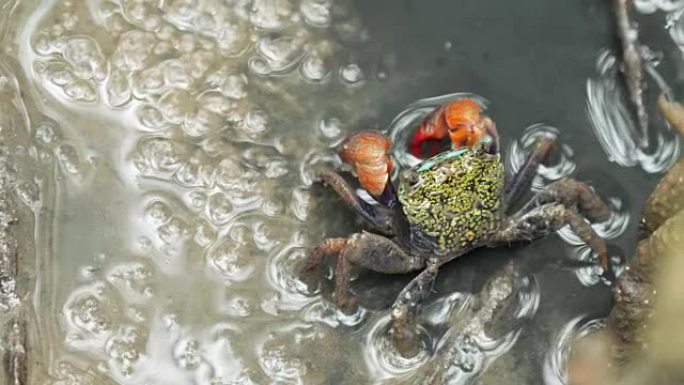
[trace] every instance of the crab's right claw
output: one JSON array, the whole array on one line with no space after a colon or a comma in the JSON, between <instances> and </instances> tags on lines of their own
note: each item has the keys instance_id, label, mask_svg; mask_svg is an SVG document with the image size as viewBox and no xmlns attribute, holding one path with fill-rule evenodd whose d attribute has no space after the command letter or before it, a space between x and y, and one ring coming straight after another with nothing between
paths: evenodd
<instances>
[{"instance_id":1,"label":"crab's right claw","mask_svg":"<svg viewBox=\"0 0 684 385\"><path fill-rule=\"evenodd\" d=\"M359 180L362 187L373 196L377 198L382 196L388 186L393 165L390 153L392 142L387 136L381 133L372 131L365 131L356 134L346 139L342 144L340 148L340 155L345 163L351 165Z\"/></svg>"}]
</instances>

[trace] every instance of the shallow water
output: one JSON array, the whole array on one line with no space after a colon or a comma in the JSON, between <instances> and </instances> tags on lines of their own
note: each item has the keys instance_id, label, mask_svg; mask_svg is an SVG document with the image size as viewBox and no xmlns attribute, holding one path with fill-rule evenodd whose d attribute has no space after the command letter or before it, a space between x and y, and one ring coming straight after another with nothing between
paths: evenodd
<instances>
[{"instance_id":1,"label":"shallow water","mask_svg":"<svg viewBox=\"0 0 684 385\"><path fill-rule=\"evenodd\" d=\"M363 272L353 285L361 306L353 315L340 312L331 301L329 273L319 287L308 287L293 270L309 248L324 237L348 234L358 227L354 218L329 191L312 183L319 167L339 163L333 149L345 135L367 127L401 134L405 115L417 120L433 100L418 100L462 91L480 95L498 126L509 172L517 168L536 134L558 136L560 150L550 164L540 169L534 189L567 174L593 183L615 208L614 218L594 227L608 239L616 259L634 247L640 206L660 172L679 155L679 143L659 121L653 147L636 155L620 122L620 90L615 90L614 72L601 65L607 49L613 49L609 10L597 2L532 1L522 4L503 1L437 1L219 0L3 1L0 22L4 51L0 57L0 131L14 169L4 187L16 202L19 221L13 231L21 241L19 295L0 297L0 313L27 308L30 384L314 384L409 383L436 362L432 355L457 336L461 357L452 383L483 382L558 383L563 368L558 360L578 319L595 320L609 311L609 293L592 256L570 231L523 248L478 251L443 267L420 325L426 350L414 359L401 359L386 338L390 303L412 276L389 277ZM487 341L476 327L455 328L453 320L473 318L473 297L485 281L511 259L521 268L516 316L521 320ZM664 59L653 67L669 80L682 55L662 30L662 12L644 20L647 36ZM411 162L399 145L395 157Z\"/></svg>"}]
</instances>

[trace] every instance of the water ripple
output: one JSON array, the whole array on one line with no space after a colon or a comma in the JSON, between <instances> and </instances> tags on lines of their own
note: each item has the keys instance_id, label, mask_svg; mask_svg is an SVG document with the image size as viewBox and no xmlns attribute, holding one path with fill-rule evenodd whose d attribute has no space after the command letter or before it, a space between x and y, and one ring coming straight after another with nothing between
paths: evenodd
<instances>
[{"instance_id":1,"label":"water ripple","mask_svg":"<svg viewBox=\"0 0 684 385\"><path fill-rule=\"evenodd\" d=\"M407 358L402 356L396 349L389 334L391 319L390 314L386 315L378 319L372 326L366 337L364 352L365 361L374 374L374 378L379 380L386 379L408 374L427 362L434 347L434 343L429 332L423 327L419 325L417 329L419 349L419 353L412 357Z\"/></svg>"},{"instance_id":2,"label":"water ripple","mask_svg":"<svg viewBox=\"0 0 684 385\"><path fill-rule=\"evenodd\" d=\"M547 385L566 385L568 382L566 365L573 345L577 341L595 331L603 328L603 321L596 319L588 319L583 315L572 320L562 328L552 345L544 360L543 373L544 383Z\"/></svg>"},{"instance_id":3,"label":"water ripple","mask_svg":"<svg viewBox=\"0 0 684 385\"><path fill-rule=\"evenodd\" d=\"M657 124L656 120L652 120L651 148L645 150L640 148L634 141L634 136L637 130L624 94L619 83L617 58L608 50L603 50L599 55L597 63L597 76L588 80L586 85L587 99L587 112L595 134L606 154L609 160L625 167L641 166L647 173L659 173L665 171L678 159L680 151L680 140L677 134L666 124ZM667 86L655 70L657 63L657 56L650 53L649 59L646 63L646 71L660 88L664 91L668 91ZM644 53L650 52L644 49Z\"/></svg>"},{"instance_id":4,"label":"water ripple","mask_svg":"<svg viewBox=\"0 0 684 385\"><path fill-rule=\"evenodd\" d=\"M560 133L558 129L552 126L542 123L538 123L527 127L524 131L521 138L511 143L504 159L506 170L509 176L514 175L522 166L526 158L531 151L537 139L543 137L557 139ZM574 153L571 147L562 143L557 146L560 151L554 152L554 157L538 167L537 174L533 180L532 185L532 190L537 191L546 185L549 181L553 181L569 175L575 170L576 166L572 159Z\"/></svg>"}]
</instances>

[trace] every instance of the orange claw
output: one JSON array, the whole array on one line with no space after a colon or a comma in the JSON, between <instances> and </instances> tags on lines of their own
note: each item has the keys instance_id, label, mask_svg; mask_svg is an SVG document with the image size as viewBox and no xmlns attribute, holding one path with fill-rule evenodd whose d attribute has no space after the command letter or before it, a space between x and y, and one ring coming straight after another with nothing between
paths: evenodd
<instances>
[{"instance_id":1,"label":"orange claw","mask_svg":"<svg viewBox=\"0 0 684 385\"><path fill-rule=\"evenodd\" d=\"M390 174L393 168L393 163L390 156L390 152L392 145L392 141L382 133L370 131L365 131L356 134L346 139L342 144L340 150L340 154L344 162L350 164L358 177L361 186L373 196L378 197L382 195L388 183Z\"/></svg>"},{"instance_id":2,"label":"orange claw","mask_svg":"<svg viewBox=\"0 0 684 385\"><path fill-rule=\"evenodd\" d=\"M410 150L413 155L420 157L422 144L427 140L441 140L449 136L454 148L473 147L487 133L496 135L494 123L491 119L482 114L480 105L472 99L465 98L450 102L440 107L427 116L414 135L411 142Z\"/></svg>"}]
</instances>

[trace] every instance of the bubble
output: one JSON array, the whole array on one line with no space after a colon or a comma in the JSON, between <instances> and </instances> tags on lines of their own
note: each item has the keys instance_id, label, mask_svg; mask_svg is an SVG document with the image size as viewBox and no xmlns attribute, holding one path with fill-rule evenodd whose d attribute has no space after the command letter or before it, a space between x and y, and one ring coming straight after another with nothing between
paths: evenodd
<instances>
[{"instance_id":1,"label":"bubble","mask_svg":"<svg viewBox=\"0 0 684 385\"><path fill-rule=\"evenodd\" d=\"M278 309L283 310L299 310L312 300L307 296L308 290L307 284L302 281L298 277L300 273L298 269L302 264L308 253L306 248L288 245L269 260L268 267L268 278L273 287L280 291L280 295L278 303Z\"/></svg>"},{"instance_id":2,"label":"bubble","mask_svg":"<svg viewBox=\"0 0 684 385\"><path fill-rule=\"evenodd\" d=\"M193 370L197 368L202 360L200 352L200 345L198 341L194 339L186 339L178 342L174 348L174 359L176 360L176 364L182 369L187 370Z\"/></svg>"},{"instance_id":3,"label":"bubble","mask_svg":"<svg viewBox=\"0 0 684 385\"><path fill-rule=\"evenodd\" d=\"M200 190L195 190L197 191L192 191L186 195L188 204L195 209L199 209L203 208L207 201L207 195L204 191Z\"/></svg>"},{"instance_id":4,"label":"bubble","mask_svg":"<svg viewBox=\"0 0 684 385\"><path fill-rule=\"evenodd\" d=\"M219 131L222 127L224 123L223 121L223 117L216 113L210 111L204 108L198 108L195 112L187 116L183 125L183 131L190 137L199 137L204 136L210 133Z\"/></svg>"},{"instance_id":5,"label":"bubble","mask_svg":"<svg viewBox=\"0 0 684 385\"><path fill-rule=\"evenodd\" d=\"M233 99L244 99L247 95L247 89L248 81L247 77L243 74L230 74L225 77L221 84L220 89L221 93L227 97Z\"/></svg>"},{"instance_id":6,"label":"bubble","mask_svg":"<svg viewBox=\"0 0 684 385\"><path fill-rule=\"evenodd\" d=\"M282 215L285 211L285 204L281 201L277 199L273 198L269 199L267 197L262 203L262 210L267 216L272 217L277 217Z\"/></svg>"},{"instance_id":7,"label":"bubble","mask_svg":"<svg viewBox=\"0 0 684 385\"><path fill-rule=\"evenodd\" d=\"M258 41L256 47L257 51L262 59L266 61L268 68L268 73L284 73L288 72L296 66L302 58L304 54L301 44L301 39L294 37L285 35L280 37L273 38L267 37Z\"/></svg>"},{"instance_id":8,"label":"bubble","mask_svg":"<svg viewBox=\"0 0 684 385\"><path fill-rule=\"evenodd\" d=\"M177 90L172 90L164 94L159 100L157 104L157 107L166 120L170 123L177 124L183 123L191 105L191 97L187 91L175 89Z\"/></svg>"},{"instance_id":9,"label":"bubble","mask_svg":"<svg viewBox=\"0 0 684 385\"><path fill-rule=\"evenodd\" d=\"M79 175L81 172L81 163L76 149L72 145L66 144L62 144L55 149L55 154L61 165L63 170L67 173L73 175Z\"/></svg>"},{"instance_id":10,"label":"bubble","mask_svg":"<svg viewBox=\"0 0 684 385\"><path fill-rule=\"evenodd\" d=\"M97 297L91 295L79 299L70 304L69 308L73 324L82 329L97 334L107 331L111 328L112 323L111 316L107 312L106 308Z\"/></svg>"},{"instance_id":11,"label":"bubble","mask_svg":"<svg viewBox=\"0 0 684 385\"><path fill-rule=\"evenodd\" d=\"M66 44L63 49L62 54L64 58L74 69L75 75L82 79L93 79L97 81L103 81L106 75L105 67L105 59L97 42L93 38L82 36L68 38Z\"/></svg>"},{"instance_id":12,"label":"bubble","mask_svg":"<svg viewBox=\"0 0 684 385\"><path fill-rule=\"evenodd\" d=\"M217 238L217 233L216 229L204 220L197 220L194 226L194 240L199 246L203 247L207 247L213 243Z\"/></svg>"},{"instance_id":13,"label":"bubble","mask_svg":"<svg viewBox=\"0 0 684 385\"><path fill-rule=\"evenodd\" d=\"M318 126L320 133L326 138L332 140L336 140L341 138L343 131L341 122L338 118L332 117L331 118L321 119Z\"/></svg>"},{"instance_id":14,"label":"bubble","mask_svg":"<svg viewBox=\"0 0 684 385\"><path fill-rule=\"evenodd\" d=\"M107 95L110 106L119 107L124 105L129 102L132 96L130 82L128 76L122 71L116 70L112 70L106 84Z\"/></svg>"},{"instance_id":15,"label":"bubble","mask_svg":"<svg viewBox=\"0 0 684 385\"><path fill-rule=\"evenodd\" d=\"M163 62L160 65L162 73L164 77L164 82L167 86L175 88L187 90L192 87L194 80L190 72L191 70L189 64L182 60L176 59L171 59Z\"/></svg>"},{"instance_id":16,"label":"bubble","mask_svg":"<svg viewBox=\"0 0 684 385\"><path fill-rule=\"evenodd\" d=\"M137 116L140 122L143 126L147 128L151 131L157 131L161 130L165 127L167 123L160 111L156 108L149 105L145 105L138 108L137 112Z\"/></svg>"},{"instance_id":17,"label":"bubble","mask_svg":"<svg viewBox=\"0 0 684 385\"><path fill-rule=\"evenodd\" d=\"M122 326L112 338L107 341L105 351L108 357L108 363L110 368L116 373L124 377L128 377L132 376L141 357L144 353L147 340L147 332L136 326Z\"/></svg>"},{"instance_id":18,"label":"bubble","mask_svg":"<svg viewBox=\"0 0 684 385\"><path fill-rule=\"evenodd\" d=\"M680 0L634 0L634 6L637 11L643 14L650 14L660 10L667 12L675 11L680 10L684 7L684 1Z\"/></svg>"},{"instance_id":19,"label":"bubble","mask_svg":"<svg viewBox=\"0 0 684 385\"><path fill-rule=\"evenodd\" d=\"M98 96L94 82L77 77L69 66L62 62L55 61L47 62L36 61L36 72L40 73L49 81L56 86L58 86L67 97L75 101L89 103L96 101Z\"/></svg>"},{"instance_id":20,"label":"bubble","mask_svg":"<svg viewBox=\"0 0 684 385\"><path fill-rule=\"evenodd\" d=\"M243 174L245 170L244 169L240 162L236 160L229 157L226 157L220 161L216 169L215 178L216 183L221 187L225 189L229 189L233 184L235 180L240 178Z\"/></svg>"},{"instance_id":21,"label":"bubble","mask_svg":"<svg viewBox=\"0 0 684 385\"><path fill-rule=\"evenodd\" d=\"M210 91L205 93L204 93L197 98L197 105L209 112L220 115L224 121L231 121L230 114L236 110L236 103L218 92L214 91ZM223 145L225 147L224 142Z\"/></svg>"},{"instance_id":22,"label":"bubble","mask_svg":"<svg viewBox=\"0 0 684 385\"><path fill-rule=\"evenodd\" d=\"M233 296L225 301L223 308L226 313L234 317L238 317L243 318L250 316L253 312L254 305L247 299L243 298L239 296Z\"/></svg>"},{"instance_id":23,"label":"bubble","mask_svg":"<svg viewBox=\"0 0 684 385\"><path fill-rule=\"evenodd\" d=\"M38 185L32 182L20 181L16 186L16 191L17 195L21 201L25 204L34 212L39 206L41 201L41 194Z\"/></svg>"},{"instance_id":24,"label":"bubble","mask_svg":"<svg viewBox=\"0 0 684 385\"><path fill-rule=\"evenodd\" d=\"M364 80L364 75L360 67L356 64L348 64L340 69L340 76L342 80L346 83L350 85L356 85Z\"/></svg>"},{"instance_id":25,"label":"bubble","mask_svg":"<svg viewBox=\"0 0 684 385\"><path fill-rule=\"evenodd\" d=\"M107 279L114 287L118 288L124 298L130 303L145 303L153 297L153 270L149 262L137 261L139 262L123 263L116 266L107 274Z\"/></svg>"},{"instance_id":26,"label":"bubble","mask_svg":"<svg viewBox=\"0 0 684 385\"><path fill-rule=\"evenodd\" d=\"M57 361L56 366L55 375L57 380L48 384L53 385L113 385L113 382L103 375L91 369L86 371L78 368L70 363L63 361Z\"/></svg>"},{"instance_id":27,"label":"bubble","mask_svg":"<svg viewBox=\"0 0 684 385\"><path fill-rule=\"evenodd\" d=\"M255 268L254 263L259 254L254 243L249 237L251 233L248 228L240 225L235 225L230 231L228 236L224 237L217 245L208 252L207 257L209 263L226 279L233 281L243 281L249 278L254 272Z\"/></svg>"},{"instance_id":28,"label":"bubble","mask_svg":"<svg viewBox=\"0 0 684 385\"><path fill-rule=\"evenodd\" d=\"M307 221L311 203L311 196L310 192L307 188L299 187L293 190L292 195L291 208L296 218L301 221Z\"/></svg>"},{"instance_id":29,"label":"bubble","mask_svg":"<svg viewBox=\"0 0 684 385\"><path fill-rule=\"evenodd\" d=\"M250 44L249 33L247 27L240 21L234 20L221 24L221 25L216 34L216 39L218 47L224 54L234 56L240 55L242 53L248 48Z\"/></svg>"},{"instance_id":30,"label":"bubble","mask_svg":"<svg viewBox=\"0 0 684 385\"><path fill-rule=\"evenodd\" d=\"M63 306L62 310L66 320L65 327L65 342L70 348L79 350L96 349L101 349L107 340L114 332L114 328L121 321L122 306L121 302L112 292L105 282L98 281L79 287L71 292Z\"/></svg>"},{"instance_id":31,"label":"bubble","mask_svg":"<svg viewBox=\"0 0 684 385\"><path fill-rule=\"evenodd\" d=\"M33 42L33 47L34 51L40 55L47 56L52 52L52 44L50 36L46 33L38 33L34 35Z\"/></svg>"},{"instance_id":32,"label":"bubble","mask_svg":"<svg viewBox=\"0 0 684 385\"><path fill-rule=\"evenodd\" d=\"M303 376L306 372L306 368L302 361L296 358L291 358L286 355L286 347L284 346L272 347L261 352L259 359L259 363L270 378L274 378L297 379Z\"/></svg>"},{"instance_id":33,"label":"bubble","mask_svg":"<svg viewBox=\"0 0 684 385\"><path fill-rule=\"evenodd\" d=\"M262 110L250 110L246 115L242 127L247 136L251 138L257 138L262 136L267 133L269 128L268 123L269 118L266 112Z\"/></svg>"},{"instance_id":34,"label":"bubble","mask_svg":"<svg viewBox=\"0 0 684 385\"><path fill-rule=\"evenodd\" d=\"M168 89L161 68L156 66L141 71L134 75L132 83L134 87L133 91L138 98L143 99L147 95L154 95L162 93Z\"/></svg>"},{"instance_id":35,"label":"bubble","mask_svg":"<svg viewBox=\"0 0 684 385\"><path fill-rule=\"evenodd\" d=\"M307 80L314 82L319 82L325 79L329 74L331 72L326 61L320 55L314 54L308 54L303 58L300 68L300 72L302 76Z\"/></svg>"},{"instance_id":36,"label":"bubble","mask_svg":"<svg viewBox=\"0 0 684 385\"><path fill-rule=\"evenodd\" d=\"M308 24L319 27L325 27L329 25L331 20L331 10L330 12L331 5L329 0L303 0L300 4L300 11Z\"/></svg>"},{"instance_id":37,"label":"bubble","mask_svg":"<svg viewBox=\"0 0 684 385\"><path fill-rule=\"evenodd\" d=\"M476 368L479 360L478 360L477 356L482 354L479 348L468 335L458 340L456 345L451 349L457 353L454 354L452 363L463 371L467 373L473 372Z\"/></svg>"},{"instance_id":38,"label":"bubble","mask_svg":"<svg viewBox=\"0 0 684 385\"><path fill-rule=\"evenodd\" d=\"M165 224L158 228L158 235L161 240L165 243L170 245L179 243L189 238L191 234L187 222L183 219L177 216L172 216L170 220Z\"/></svg>"},{"instance_id":39,"label":"bubble","mask_svg":"<svg viewBox=\"0 0 684 385\"><path fill-rule=\"evenodd\" d=\"M134 162L139 171L146 173L153 171L160 172L172 172L179 168L187 158L189 154L187 148L179 142L170 139L159 137L148 137L142 139L138 144L135 154Z\"/></svg>"},{"instance_id":40,"label":"bubble","mask_svg":"<svg viewBox=\"0 0 684 385\"><path fill-rule=\"evenodd\" d=\"M169 206L165 203L161 201L154 201L149 203L145 209L145 216L152 224L156 225L160 225L165 223L171 218L172 212Z\"/></svg>"},{"instance_id":41,"label":"bubble","mask_svg":"<svg viewBox=\"0 0 684 385\"><path fill-rule=\"evenodd\" d=\"M119 68L120 70L129 72L142 70L148 67L152 55L152 51L158 41L154 34L138 30L131 30L122 34L115 50L110 59L113 66Z\"/></svg>"},{"instance_id":42,"label":"bubble","mask_svg":"<svg viewBox=\"0 0 684 385\"><path fill-rule=\"evenodd\" d=\"M227 195L221 192L216 192L209 197L207 205L207 214L209 218L214 224L218 225L222 225L227 223L230 219L233 213L233 208L229 198L228 199Z\"/></svg>"},{"instance_id":43,"label":"bubble","mask_svg":"<svg viewBox=\"0 0 684 385\"><path fill-rule=\"evenodd\" d=\"M182 20L190 20L194 18L198 15L200 7L200 2L197 0L175 0L166 3L164 9L169 17Z\"/></svg>"},{"instance_id":44,"label":"bubble","mask_svg":"<svg viewBox=\"0 0 684 385\"><path fill-rule=\"evenodd\" d=\"M213 186L214 179L213 175L214 171L214 167L210 160L201 150L197 150L190 158L174 175L174 179L178 185L188 188L195 187L209 187Z\"/></svg>"},{"instance_id":45,"label":"bubble","mask_svg":"<svg viewBox=\"0 0 684 385\"><path fill-rule=\"evenodd\" d=\"M75 79L74 81L64 85L63 89L66 96L76 101L89 102L95 102L97 99L97 93L95 85L90 82L78 79Z\"/></svg>"},{"instance_id":46,"label":"bubble","mask_svg":"<svg viewBox=\"0 0 684 385\"><path fill-rule=\"evenodd\" d=\"M254 0L250 12L249 18L251 23L256 27L268 30L282 29L289 24L289 20L293 12L293 7L290 0Z\"/></svg>"}]
</instances>

